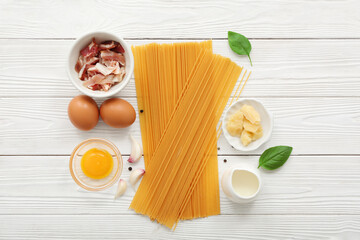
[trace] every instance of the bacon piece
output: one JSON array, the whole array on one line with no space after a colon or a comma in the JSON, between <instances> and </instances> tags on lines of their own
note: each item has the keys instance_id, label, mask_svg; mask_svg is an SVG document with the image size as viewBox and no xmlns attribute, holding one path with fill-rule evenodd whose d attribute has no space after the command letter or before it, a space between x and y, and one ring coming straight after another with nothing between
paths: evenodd
<instances>
[{"instance_id":1,"label":"bacon piece","mask_svg":"<svg viewBox=\"0 0 360 240\"><path fill-rule=\"evenodd\" d=\"M79 78L80 80L84 80L89 77L91 77L98 73L101 73L96 69L96 65L86 64L85 64L81 70L79 72Z\"/></svg>"},{"instance_id":2,"label":"bacon piece","mask_svg":"<svg viewBox=\"0 0 360 240\"><path fill-rule=\"evenodd\" d=\"M83 66L85 62L85 60L83 56L81 55L80 55L75 66L75 70L78 74L79 73Z\"/></svg>"},{"instance_id":3,"label":"bacon piece","mask_svg":"<svg viewBox=\"0 0 360 240\"><path fill-rule=\"evenodd\" d=\"M89 67L87 69L87 73L88 77L92 77L97 74L101 74L95 66L96 65L89 65Z\"/></svg>"},{"instance_id":4,"label":"bacon piece","mask_svg":"<svg viewBox=\"0 0 360 240\"><path fill-rule=\"evenodd\" d=\"M107 76L98 84L101 85L103 91L108 91L111 87L112 86L114 85L113 78L114 80L114 75L109 75Z\"/></svg>"},{"instance_id":5,"label":"bacon piece","mask_svg":"<svg viewBox=\"0 0 360 240\"><path fill-rule=\"evenodd\" d=\"M80 54L85 57L88 58L89 58L93 57L97 55L99 50L98 44L96 43L95 38L93 38L91 43L80 51Z\"/></svg>"},{"instance_id":6,"label":"bacon piece","mask_svg":"<svg viewBox=\"0 0 360 240\"><path fill-rule=\"evenodd\" d=\"M116 76L115 74L114 81L115 82L120 82L124 79L123 78L121 74L117 74Z\"/></svg>"},{"instance_id":7,"label":"bacon piece","mask_svg":"<svg viewBox=\"0 0 360 240\"><path fill-rule=\"evenodd\" d=\"M117 53L109 50L105 50L100 52L100 57L105 61L119 61L121 65L125 66L125 58L121 53Z\"/></svg>"},{"instance_id":8,"label":"bacon piece","mask_svg":"<svg viewBox=\"0 0 360 240\"><path fill-rule=\"evenodd\" d=\"M86 64L91 65L95 65L98 61L99 63L99 58L95 57L93 57L88 59L87 58Z\"/></svg>"},{"instance_id":9,"label":"bacon piece","mask_svg":"<svg viewBox=\"0 0 360 240\"><path fill-rule=\"evenodd\" d=\"M105 76L101 74L97 74L95 75L88 80L86 81L84 81L83 86L88 87L90 87L96 84L99 84L105 77Z\"/></svg>"},{"instance_id":10,"label":"bacon piece","mask_svg":"<svg viewBox=\"0 0 360 240\"><path fill-rule=\"evenodd\" d=\"M105 61L104 59L103 61L101 57L102 62L101 60L101 63L108 67L112 67L116 65L113 65L118 61L109 60Z\"/></svg>"},{"instance_id":11,"label":"bacon piece","mask_svg":"<svg viewBox=\"0 0 360 240\"><path fill-rule=\"evenodd\" d=\"M114 67L113 74L115 74L116 75L121 73L119 63L116 63L118 64Z\"/></svg>"},{"instance_id":12,"label":"bacon piece","mask_svg":"<svg viewBox=\"0 0 360 240\"><path fill-rule=\"evenodd\" d=\"M99 50L102 51L100 50L105 50L112 49L118 46L120 44L114 41L109 40L107 41L102 42L99 46Z\"/></svg>"},{"instance_id":13,"label":"bacon piece","mask_svg":"<svg viewBox=\"0 0 360 240\"><path fill-rule=\"evenodd\" d=\"M78 74L79 72L79 77L80 79L84 78L84 74L86 74L86 72L85 71L94 64L98 62L100 58L94 57L91 58L85 62L85 59L81 54L75 66L75 70Z\"/></svg>"},{"instance_id":14,"label":"bacon piece","mask_svg":"<svg viewBox=\"0 0 360 240\"><path fill-rule=\"evenodd\" d=\"M85 64L78 73L78 76L80 80L84 80L87 76L86 66L88 65Z\"/></svg>"},{"instance_id":15,"label":"bacon piece","mask_svg":"<svg viewBox=\"0 0 360 240\"><path fill-rule=\"evenodd\" d=\"M75 66L75 70L78 74L80 72L85 65L92 65L98 62L99 60L99 58L95 57L90 58L87 60L85 60L85 57L81 55L80 55ZM82 73L80 74L78 75L80 75L84 74ZM84 70L86 70L85 68Z\"/></svg>"},{"instance_id":16,"label":"bacon piece","mask_svg":"<svg viewBox=\"0 0 360 240\"><path fill-rule=\"evenodd\" d=\"M124 77L126 72L125 73L125 68L123 67L120 68L120 73L115 75L113 81L116 82L120 82L122 81Z\"/></svg>"},{"instance_id":17,"label":"bacon piece","mask_svg":"<svg viewBox=\"0 0 360 240\"><path fill-rule=\"evenodd\" d=\"M113 84L109 83L105 84L102 84L101 86L103 91L108 91L111 87Z\"/></svg>"},{"instance_id":18,"label":"bacon piece","mask_svg":"<svg viewBox=\"0 0 360 240\"><path fill-rule=\"evenodd\" d=\"M113 61L108 67L103 64L99 63L96 64L95 67L100 73L106 76L112 74L112 73L117 74L121 73L120 72L120 67L119 62L115 61Z\"/></svg>"},{"instance_id":19,"label":"bacon piece","mask_svg":"<svg viewBox=\"0 0 360 240\"><path fill-rule=\"evenodd\" d=\"M100 84L95 84L89 87L89 88L94 91L99 90L103 89L102 88Z\"/></svg>"},{"instance_id":20,"label":"bacon piece","mask_svg":"<svg viewBox=\"0 0 360 240\"><path fill-rule=\"evenodd\" d=\"M120 72L120 67L119 62L115 61L105 61L105 65L107 66L109 70L111 70L113 74L119 74Z\"/></svg>"},{"instance_id":21,"label":"bacon piece","mask_svg":"<svg viewBox=\"0 0 360 240\"><path fill-rule=\"evenodd\" d=\"M113 69L110 69L104 65L100 63L97 63L95 66L100 73L106 76L107 75L111 74L113 71Z\"/></svg>"},{"instance_id":22,"label":"bacon piece","mask_svg":"<svg viewBox=\"0 0 360 240\"><path fill-rule=\"evenodd\" d=\"M101 90L108 91L113 84L114 75L111 75L105 76L101 74L97 74L92 77L87 81L84 82L83 85L84 86L90 89L95 90Z\"/></svg>"},{"instance_id":23,"label":"bacon piece","mask_svg":"<svg viewBox=\"0 0 360 240\"><path fill-rule=\"evenodd\" d=\"M114 51L118 53L124 53L125 51L121 44L118 42L110 40L102 42L99 46L99 50L101 51L102 50L110 50L110 48L113 52Z\"/></svg>"},{"instance_id":24,"label":"bacon piece","mask_svg":"<svg viewBox=\"0 0 360 240\"><path fill-rule=\"evenodd\" d=\"M112 69L116 68L118 70L112 72L115 74L119 74L119 68L123 66L120 66L119 62L117 61L109 60L111 61L107 60L109 61L102 61L102 65L103 64L109 68Z\"/></svg>"},{"instance_id":25,"label":"bacon piece","mask_svg":"<svg viewBox=\"0 0 360 240\"><path fill-rule=\"evenodd\" d=\"M119 43L113 50L118 53L124 53L125 51L121 44Z\"/></svg>"},{"instance_id":26,"label":"bacon piece","mask_svg":"<svg viewBox=\"0 0 360 240\"><path fill-rule=\"evenodd\" d=\"M99 83L102 84L106 84L111 83L111 86L114 82L114 79L115 75L111 74L112 75L108 75Z\"/></svg>"}]
</instances>

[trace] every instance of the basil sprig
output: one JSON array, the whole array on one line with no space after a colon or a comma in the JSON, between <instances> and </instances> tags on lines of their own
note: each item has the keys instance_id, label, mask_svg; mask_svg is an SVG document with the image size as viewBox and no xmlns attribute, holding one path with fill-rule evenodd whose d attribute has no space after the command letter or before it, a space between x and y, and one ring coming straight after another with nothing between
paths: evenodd
<instances>
[{"instance_id":1,"label":"basil sprig","mask_svg":"<svg viewBox=\"0 0 360 240\"><path fill-rule=\"evenodd\" d=\"M269 170L273 170L278 168L282 166L288 159L293 149L292 147L288 146L276 146L268 149L264 151L259 160L259 164L258 168L262 167L263 168Z\"/></svg>"},{"instance_id":2,"label":"basil sprig","mask_svg":"<svg viewBox=\"0 0 360 240\"><path fill-rule=\"evenodd\" d=\"M238 33L230 31L228 31L228 40L230 48L236 53L240 55L247 55L250 61L252 67L252 62L250 57L250 53L252 48L250 41L244 36Z\"/></svg>"}]
</instances>

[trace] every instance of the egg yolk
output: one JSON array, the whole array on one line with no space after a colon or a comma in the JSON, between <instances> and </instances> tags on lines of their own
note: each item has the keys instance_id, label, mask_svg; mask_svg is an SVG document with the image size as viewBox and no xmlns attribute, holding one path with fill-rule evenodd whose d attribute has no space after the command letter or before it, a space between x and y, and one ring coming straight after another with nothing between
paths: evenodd
<instances>
[{"instance_id":1,"label":"egg yolk","mask_svg":"<svg viewBox=\"0 0 360 240\"><path fill-rule=\"evenodd\" d=\"M112 172L113 166L113 159L110 153L105 150L94 148L89 150L83 155L83 156L81 160L81 166L82 170L86 176L95 179L101 179L106 177Z\"/></svg>"}]
</instances>

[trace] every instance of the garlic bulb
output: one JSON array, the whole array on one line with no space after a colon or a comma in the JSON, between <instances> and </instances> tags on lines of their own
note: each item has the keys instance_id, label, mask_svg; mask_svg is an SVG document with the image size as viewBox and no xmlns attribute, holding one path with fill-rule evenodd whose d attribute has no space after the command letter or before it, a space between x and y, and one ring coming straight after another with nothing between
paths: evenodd
<instances>
[{"instance_id":1,"label":"garlic bulb","mask_svg":"<svg viewBox=\"0 0 360 240\"><path fill-rule=\"evenodd\" d=\"M142 157L143 151L142 146L134 139L132 135L130 135L130 138L132 142L132 148L130 156L128 160L129 163L134 163L138 161Z\"/></svg>"},{"instance_id":2,"label":"garlic bulb","mask_svg":"<svg viewBox=\"0 0 360 240\"><path fill-rule=\"evenodd\" d=\"M120 179L114 199L116 199L124 194L127 188L127 185L125 180L121 179Z\"/></svg>"},{"instance_id":3,"label":"garlic bulb","mask_svg":"<svg viewBox=\"0 0 360 240\"><path fill-rule=\"evenodd\" d=\"M145 173L145 170L140 168L135 170L131 173L129 180L130 184L135 191L136 189L136 185L137 183L142 177Z\"/></svg>"}]
</instances>

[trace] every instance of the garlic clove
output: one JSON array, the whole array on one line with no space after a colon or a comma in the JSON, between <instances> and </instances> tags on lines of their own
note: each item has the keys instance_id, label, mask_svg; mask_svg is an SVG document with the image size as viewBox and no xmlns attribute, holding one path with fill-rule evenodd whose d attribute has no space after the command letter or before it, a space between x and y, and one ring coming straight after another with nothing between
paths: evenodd
<instances>
[{"instance_id":1,"label":"garlic clove","mask_svg":"<svg viewBox=\"0 0 360 240\"><path fill-rule=\"evenodd\" d=\"M127 185L125 180L121 179L120 179L114 199L116 199L124 194L127 188Z\"/></svg>"},{"instance_id":2,"label":"garlic clove","mask_svg":"<svg viewBox=\"0 0 360 240\"><path fill-rule=\"evenodd\" d=\"M136 185L137 183L142 177L145 173L145 170L140 168L135 170L131 173L129 180L130 184L135 191L136 189Z\"/></svg>"},{"instance_id":3,"label":"garlic clove","mask_svg":"<svg viewBox=\"0 0 360 240\"><path fill-rule=\"evenodd\" d=\"M132 135L130 135L130 138L132 143L132 147L131 154L128 160L129 163L134 163L138 161L142 157L143 151L142 146L134 139Z\"/></svg>"}]
</instances>

